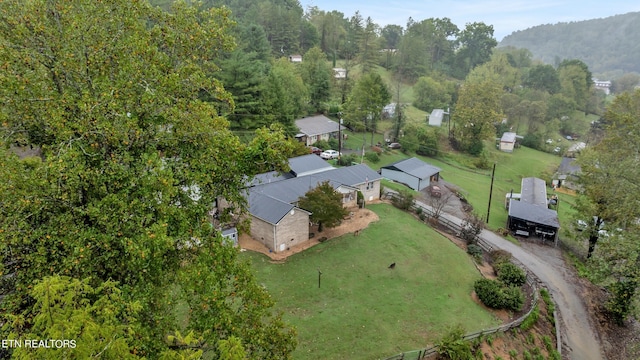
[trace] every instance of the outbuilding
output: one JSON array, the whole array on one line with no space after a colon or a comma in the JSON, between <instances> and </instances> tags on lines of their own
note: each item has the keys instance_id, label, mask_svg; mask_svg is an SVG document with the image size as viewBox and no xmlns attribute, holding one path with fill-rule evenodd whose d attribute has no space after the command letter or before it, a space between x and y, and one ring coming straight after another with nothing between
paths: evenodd
<instances>
[{"instance_id":1,"label":"outbuilding","mask_svg":"<svg viewBox=\"0 0 640 360\"><path fill-rule=\"evenodd\" d=\"M499 148L501 151L508 152L513 152L516 142L517 134L513 132L504 132L500 140Z\"/></svg>"},{"instance_id":2,"label":"outbuilding","mask_svg":"<svg viewBox=\"0 0 640 360\"><path fill-rule=\"evenodd\" d=\"M420 191L428 187L433 182L437 182L439 179L440 168L434 166L414 157L403 160L381 167L381 175L386 178L397 182L402 183L415 190Z\"/></svg>"}]
</instances>

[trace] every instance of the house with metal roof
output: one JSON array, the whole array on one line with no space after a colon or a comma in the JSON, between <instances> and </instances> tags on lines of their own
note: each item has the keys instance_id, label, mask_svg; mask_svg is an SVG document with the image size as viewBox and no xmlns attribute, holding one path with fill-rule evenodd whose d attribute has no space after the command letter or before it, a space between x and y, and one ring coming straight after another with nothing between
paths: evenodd
<instances>
[{"instance_id":1,"label":"house with metal roof","mask_svg":"<svg viewBox=\"0 0 640 360\"><path fill-rule=\"evenodd\" d=\"M295 120L295 124L298 128L299 132L296 136L299 140L303 142L308 146L313 144L319 140L325 140L327 141L331 138L337 138L340 129L344 130L345 127L323 115L315 115L317 116L306 117L301 119Z\"/></svg>"},{"instance_id":2,"label":"house with metal roof","mask_svg":"<svg viewBox=\"0 0 640 360\"><path fill-rule=\"evenodd\" d=\"M514 198L509 198L507 228L513 232L516 236L537 236L544 240L552 240L557 242L560 225L557 213L555 210L549 208L546 189L546 184L544 180L531 177L522 179L522 187L520 195L520 199Z\"/></svg>"},{"instance_id":3,"label":"house with metal roof","mask_svg":"<svg viewBox=\"0 0 640 360\"><path fill-rule=\"evenodd\" d=\"M308 241L309 237L311 213L297 207L298 202L301 197L324 182L328 182L342 197L343 206L349 208L358 206L357 199L358 191L363 194L365 202L379 200L381 176L365 164L339 168L328 166L326 162L320 159L322 163L314 162L314 157L319 159L316 155L312 154L289 159L291 171L287 176L276 176L270 173L257 176L272 181L253 182L245 189L251 217L250 233L254 239L260 241L272 251L277 252L283 251L292 246Z\"/></svg>"},{"instance_id":4,"label":"house with metal roof","mask_svg":"<svg viewBox=\"0 0 640 360\"><path fill-rule=\"evenodd\" d=\"M385 178L401 183L415 190L420 191L428 187L432 182L436 182L439 180L439 176L441 169L414 157L406 159L381 167L381 175Z\"/></svg>"}]
</instances>

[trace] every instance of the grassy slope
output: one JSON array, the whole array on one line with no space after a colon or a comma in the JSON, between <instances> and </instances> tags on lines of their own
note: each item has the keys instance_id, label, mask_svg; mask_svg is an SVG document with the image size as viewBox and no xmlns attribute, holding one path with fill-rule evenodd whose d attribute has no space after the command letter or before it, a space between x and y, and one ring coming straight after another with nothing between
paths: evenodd
<instances>
[{"instance_id":1,"label":"grassy slope","mask_svg":"<svg viewBox=\"0 0 640 360\"><path fill-rule=\"evenodd\" d=\"M298 328L299 345L294 355L294 359L368 359L388 356L404 351L420 348L432 343L445 333L449 325L461 323L469 332L496 325L496 320L471 299L472 284L480 276L469 257L447 239L407 214L388 205L380 204L370 206L380 217L380 221L372 224L357 237L347 235L322 244L289 258L285 264L271 264L265 256L253 253L243 253L253 261L259 281L265 285L277 302L278 309L284 311L286 319ZM318 288L318 269L322 271L321 288ZM398 265L392 271L387 265L395 261Z\"/></svg>"}]
</instances>

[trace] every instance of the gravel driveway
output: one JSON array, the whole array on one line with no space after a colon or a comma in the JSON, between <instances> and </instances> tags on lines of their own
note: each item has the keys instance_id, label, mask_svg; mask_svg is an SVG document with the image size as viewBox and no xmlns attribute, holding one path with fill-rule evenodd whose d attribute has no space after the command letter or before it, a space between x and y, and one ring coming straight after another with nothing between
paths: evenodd
<instances>
[{"instance_id":1,"label":"gravel driveway","mask_svg":"<svg viewBox=\"0 0 640 360\"><path fill-rule=\"evenodd\" d=\"M600 339L592 324L593 318L588 311L584 299L582 288L565 264L560 249L549 246L524 243L522 247L516 245L488 230L484 230L479 236L494 247L507 251L539 278L541 282L545 284L557 305L563 344L562 350L563 358L567 358L579 360L603 360L604 358L600 344ZM463 222L460 217L449 214L442 214L441 216L459 225ZM428 205L420 201L415 201L420 205L428 208Z\"/></svg>"}]
</instances>

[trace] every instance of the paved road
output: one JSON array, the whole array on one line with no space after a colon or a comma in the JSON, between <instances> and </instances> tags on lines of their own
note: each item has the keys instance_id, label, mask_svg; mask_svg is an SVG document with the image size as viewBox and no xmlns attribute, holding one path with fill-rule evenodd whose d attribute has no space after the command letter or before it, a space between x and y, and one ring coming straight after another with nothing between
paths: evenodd
<instances>
[{"instance_id":1,"label":"paved road","mask_svg":"<svg viewBox=\"0 0 640 360\"><path fill-rule=\"evenodd\" d=\"M573 278L569 275L565 266L559 249L548 247L538 249L534 246L520 247L486 229L479 236L494 247L508 251L519 261L541 280L545 284L556 303L557 309L560 313L560 326L565 345L562 349L563 357L568 355L570 359L581 360L604 360L601 348L599 338L591 323L592 319L584 303L578 287L574 284ZM461 226L462 219L449 214L444 214L440 216ZM431 208L426 204L416 200L417 204L426 208Z\"/></svg>"}]
</instances>

